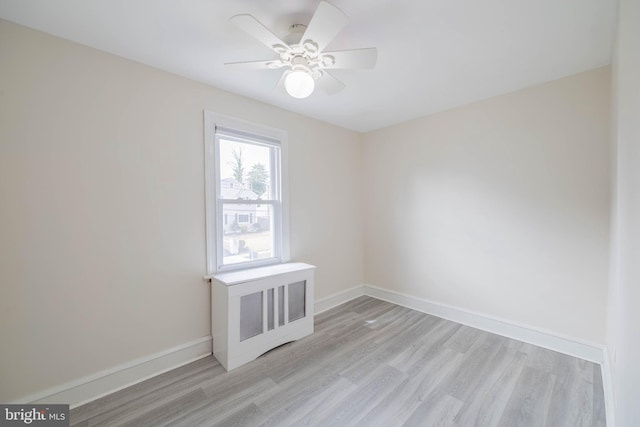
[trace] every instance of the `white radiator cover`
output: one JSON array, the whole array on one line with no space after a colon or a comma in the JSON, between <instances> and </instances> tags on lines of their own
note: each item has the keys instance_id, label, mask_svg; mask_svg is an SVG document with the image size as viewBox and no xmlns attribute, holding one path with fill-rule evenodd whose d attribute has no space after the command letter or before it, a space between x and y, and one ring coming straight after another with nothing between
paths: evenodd
<instances>
[{"instance_id":1,"label":"white radiator cover","mask_svg":"<svg viewBox=\"0 0 640 427\"><path fill-rule=\"evenodd\" d=\"M314 309L314 266L302 263L288 263L258 268L218 274L212 277L212 320L213 354L227 371L231 370L253 360L267 351L285 343L297 340L313 333Z\"/></svg>"}]
</instances>

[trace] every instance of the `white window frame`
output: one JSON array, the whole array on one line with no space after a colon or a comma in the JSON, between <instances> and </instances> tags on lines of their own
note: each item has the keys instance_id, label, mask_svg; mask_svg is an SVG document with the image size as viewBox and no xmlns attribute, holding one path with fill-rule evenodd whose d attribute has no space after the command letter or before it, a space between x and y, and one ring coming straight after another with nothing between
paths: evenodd
<instances>
[{"instance_id":1,"label":"white window frame","mask_svg":"<svg viewBox=\"0 0 640 427\"><path fill-rule=\"evenodd\" d=\"M207 266L207 277L219 272L252 268L271 264L284 263L290 261L289 236L288 174L288 135L285 131L205 110L204 115L205 161L205 191ZM223 264L222 238L223 222L222 205L217 202L219 193L220 177L216 165L216 126L272 140L279 141L280 154L279 173L273 172L279 177L275 193L278 197L273 210L274 220L274 257L264 260L256 260L227 265Z\"/></svg>"}]
</instances>

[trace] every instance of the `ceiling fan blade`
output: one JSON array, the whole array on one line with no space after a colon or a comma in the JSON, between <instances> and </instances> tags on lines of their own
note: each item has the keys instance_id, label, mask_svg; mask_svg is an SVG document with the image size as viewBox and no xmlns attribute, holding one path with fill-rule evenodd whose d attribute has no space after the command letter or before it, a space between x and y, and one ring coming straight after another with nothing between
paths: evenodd
<instances>
[{"instance_id":1,"label":"ceiling fan blade","mask_svg":"<svg viewBox=\"0 0 640 427\"><path fill-rule=\"evenodd\" d=\"M249 61L239 62L225 63L224 65L227 67L231 67L237 69L255 70L262 69L275 69L283 67L288 65L277 60L263 60L259 61Z\"/></svg>"},{"instance_id":2,"label":"ceiling fan blade","mask_svg":"<svg viewBox=\"0 0 640 427\"><path fill-rule=\"evenodd\" d=\"M236 15L229 19L233 23L239 28L243 30L271 49L279 53L290 50L289 46L266 27L252 16L247 14Z\"/></svg>"},{"instance_id":3,"label":"ceiling fan blade","mask_svg":"<svg viewBox=\"0 0 640 427\"><path fill-rule=\"evenodd\" d=\"M353 69L372 68L375 66L377 59L377 48L364 48L362 49L358 49L330 52L324 52L321 56L324 58L328 56L332 57L336 61L331 65L323 65L322 68L329 69Z\"/></svg>"},{"instance_id":4,"label":"ceiling fan blade","mask_svg":"<svg viewBox=\"0 0 640 427\"><path fill-rule=\"evenodd\" d=\"M344 83L343 83L333 76L327 72L323 72L322 77L315 83L319 88L329 95L333 95L341 91L345 87Z\"/></svg>"},{"instance_id":5,"label":"ceiling fan blade","mask_svg":"<svg viewBox=\"0 0 640 427\"><path fill-rule=\"evenodd\" d=\"M318 51L322 51L337 34L345 27L348 22L348 18L341 10L327 2L321 1L308 26L301 40L303 44L306 40L310 40L317 44Z\"/></svg>"}]
</instances>

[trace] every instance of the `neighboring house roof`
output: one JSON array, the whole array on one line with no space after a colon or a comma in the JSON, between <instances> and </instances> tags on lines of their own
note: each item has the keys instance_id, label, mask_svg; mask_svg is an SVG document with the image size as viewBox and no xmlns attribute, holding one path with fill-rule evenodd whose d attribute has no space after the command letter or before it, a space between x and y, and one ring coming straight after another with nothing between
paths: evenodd
<instances>
[{"instance_id":1,"label":"neighboring house roof","mask_svg":"<svg viewBox=\"0 0 640 427\"><path fill-rule=\"evenodd\" d=\"M257 200L259 197L255 192L251 190L245 185L239 182L232 178L225 178L221 180L221 198L226 199Z\"/></svg>"}]
</instances>

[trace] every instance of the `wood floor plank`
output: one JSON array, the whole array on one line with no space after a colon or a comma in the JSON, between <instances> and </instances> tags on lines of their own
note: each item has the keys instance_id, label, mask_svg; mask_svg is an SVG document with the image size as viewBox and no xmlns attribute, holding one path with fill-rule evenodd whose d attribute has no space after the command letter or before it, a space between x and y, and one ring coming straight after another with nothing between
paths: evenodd
<instances>
[{"instance_id":1,"label":"wood floor plank","mask_svg":"<svg viewBox=\"0 0 640 427\"><path fill-rule=\"evenodd\" d=\"M385 365L373 371L364 379L363 383L352 392L333 410L323 418L316 421L309 425L316 426L339 427L346 427L354 425L391 392L394 390L397 385L405 379L404 374L392 367Z\"/></svg>"},{"instance_id":2,"label":"wood floor plank","mask_svg":"<svg viewBox=\"0 0 640 427\"><path fill-rule=\"evenodd\" d=\"M431 324L424 324L418 321L422 318L421 313L414 312L409 316L403 316L398 318L397 322L390 323L378 331L374 341L375 347L359 360L359 362L350 366L340 373L355 383L359 383L361 379L378 366L386 363L396 357L401 350L406 347L419 336L427 332L430 328Z\"/></svg>"},{"instance_id":3,"label":"wood floor plank","mask_svg":"<svg viewBox=\"0 0 640 427\"><path fill-rule=\"evenodd\" d=\"M89 425L125 425L132 419L137 419L142 414L152 413L176 402L181 402L188 405L206 396L199 387L191 387L187 386L179 391L161 390L151 393L145 393L140 396L134 393L121 396L121 400L119 405L110 410L101 410L93 416L89 418ZM76 417L71 417L74 421Z\"/></svg>"},{"instance_id":4,"label":"wood floor plank","mask_svg":"<svg viewBox=\"0 0 640 427\"><path fill-rule=\"evenodd\" d=\"M410 418L401 426L405 427L422 427L426 426L435 427L458 427L454 420L455 416L459 410L463 403L448 394L440 393L433 393L428 400L424 401L412 414Z\"/></svg>"},{"instance_id":5,"label":"wood floor plank","mask_svg":"<svg viewBox=\"0 0 640 427\"><path fill-rule=\"evenodd\" d=\"M486 334L486 332L476 329L468 327L461 327L452 335L449 338L444 344L444 346L458 352L463 353L467 352L480 337Z\"/></svg>"},{"instance_id":6,"label":"wood floor plank","mask_svg":"<svg viewBox=\"0 0 640 427\"><path fill-rule=\"evenodd\" d=\"M417 339L407 347L400 349L400 353L392 360L388 363L402 371L406 372L416 368L416 364L419 364L419 370L422 366L422 362L427 354L432 353L433 349L437 349L444 348L443 343L463 325L441 319L438 319L427 333Z\"/></svg>"},{"instance_id":7,"label":"wood floor plank","mask_svg":"<svg viewBox=\"0 0 640 427\"><path fill-rule=\"evenodd\" d=\"M593 400L592 404L593 420L593 427L603 427L606 425L605 404L603 394L599 392L603 389L603 383L601 367L597 365L593 365L593 377L592 381L593 387Z\"/></svg>"},{"instance_id":8,"label":"wood floor plank","mask_svg":"<svg viewBox=\"0 0 640 427\"><path fill-rule=\"evenodd\" d=\"M513 392L498 424L499 427L545 426L547 422L548 413L553 387L556 379L555 375L542 370L525 366L520 374Z\"/></svg>"},{"instance_id":9,"label":"wood floor plank","mask_svg":"<svg viewBox=\"0 0 640 427\"><path fill-rule=\"evenodd\" d=\"M462 426L493 426L497 425L512 394L518 379L525 365L524 361L525 355L507 345L504 350L513 356L505 357L496 362L490 374L486 375L481 387L477 388L475 398L467 399L455 419L456 423Z\"/></svg>"},{"instance_id":10,"label":"wood floor plank","mask_svg":"<svg viewBox=\"0 0 640 427\"><path fill-rule=\"evenodd\" d=\"M558 376L555 382L547 422L547 426L551 427L559 423L564 425L589 426L593 425L593 413L592 409L593 397L593 365L588 363L580 363L577 361L569 366L564 375ZM563 395L565 398L558 398Z\"/></svg>"},{"instance_id":11,"label":"wood floor plank","mask_svg":"<svg viewBox=\"0 0 640 427\"><path fill-rule=\"evenodd\" d=\"M207 378L213 378L224 372L224 368L211 357L201 359L185 366L180 367L152 378L141 383L131 386L79 407L73 410L74 421L80 422L90 418L96 420L101 413L106 413L108 418L113 410L126 411L123 402L133 408L142 407L157 399L161 390L169 390L173 387L187 389L190 383L200 384Z\"/></svg>"},{"instance_id":12,"label":"wood floor plank","mask_svg":"<svg viewBox=\"0 0 640 427\"><path fill-rule=\"evenodd\" d=\"M256 396L269 392L275 388L276 384L268 377L249 385L245 384L244 387L239 387L235 390L231 390L224 388L216 389L208 393L204 391L207 397L200 399L197 406L193 405L188 409L176 413L175 416L166 418L165 422L170 425L181 426L190 425L213 425L231 417L247 402L252 402Z\"/></svg>"},{"instance_id":13,"label":"wood floor plank","mask_svg":"<svg viewBox=\"0 0 640 427\"><path fill-rule=\"evenodd\" d=\"M485 332L481 334L477 335L471 346L465 351L465 362L458 370L456 375L447 384L443 384L446 393L462 401L466 401L470 399L480 387L480 383L487 379L495 366L496 361L500 361L502 357L506 354L501 344L501 337Z\"/></svg>"},{"instance_id":14,"label":"wood floor plank","mask_svg":"<svg viewBox=\"0 0 640 427\"><path fill-rule=\"evenodd\" d=\"M538 347L485 332L369 297L360 297L318 315L315 320L315 333L301 340L281 346L230 372L226 372L216 360L209 357L122 390L71 411L71 426L260 426L264 427L295 426L339 426L380 427L410 426L487 427L504 426L605 427L605 415L601 371L598 365Z\"/></svg>"},{"instance_id":15,"label":"wood floor plank","mask_svg":"<svg viewBox=\"0 0 640 427\"><path fill-rule=\"evenodd\" d=\"M240 408L233 414L215 425L220 427L253 427L258 425L267 419L267 415L260 410L253 402ZM204 420L201 426L207 426L214 425Z\"/></svg>"},{"instance_id":16,"label":"wood floor plank","mask_svg":"<svg viewBox=\"0 0 640 427\"><path fill-rule=\"evenodd\" d=\"M448 378L452 377L464 362L464 355L444 348L434 348L431 353L425 355L421 368L406 372L407 378L400 384L359 422L358 427L384 427L392 425L402 425L425 401L429 401L430 396L439 388L442 383L446 383Z\"/></svg>"},{"instance_id":17,"label":"wood floor plank","mask_svg":"<svg viewBox=\"0 0 640 427\"><path fill-rule=\"evenodd\" d=\"M352 393L356 388L354 384L339 376L330 386L319 392L311 394L307 399L297 400L283 407L278 411L272 414L268 420L259 427L303 426L309 426L318 423L318 420L325 417L334 410L343 402L348 400L348 395Z\"/></svg>"},{"instance_id":18,"label":"wood floor plank","mask_svg":"<svg viewBox=\"0 0 640 427\"><path fill-rule=\"evenodd\" d=\"M194 390L183 394L180 397L168 400L164 400L153 405L148 406L142 411L126 414L123 420L116 418L108 418L109 425L117 425L123 427L153 427L165 422L181 412L187 410L196 405L205 397L203 392L199 389Z\"/></svg>"}]
</instances>

